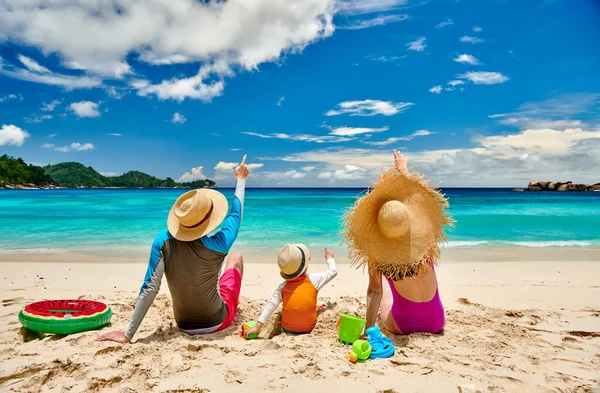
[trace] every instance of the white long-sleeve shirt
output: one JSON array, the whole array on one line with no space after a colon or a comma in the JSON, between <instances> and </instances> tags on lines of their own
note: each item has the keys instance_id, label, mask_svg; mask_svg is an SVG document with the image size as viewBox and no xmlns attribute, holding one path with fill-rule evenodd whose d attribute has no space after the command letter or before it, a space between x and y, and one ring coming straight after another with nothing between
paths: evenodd
<instances>
[{"instance_id":1,"label":"white long-sleeve shirt","mask_svg":"<svg viewBox=\"0 0 600 393\"><path fill-rule=\"evenodd\" d=\"M317 291L319 291L334 278L337 276L336 264L333 258L327 259L328 271L321 273L309 273L307 274L311 282ZM283 300L282 292L282 288L286 285L287 281L283 281L277 288L270 299L264 307L261 314L258 319L258 322L265 323Z\"/></svg>"}]
</instances>

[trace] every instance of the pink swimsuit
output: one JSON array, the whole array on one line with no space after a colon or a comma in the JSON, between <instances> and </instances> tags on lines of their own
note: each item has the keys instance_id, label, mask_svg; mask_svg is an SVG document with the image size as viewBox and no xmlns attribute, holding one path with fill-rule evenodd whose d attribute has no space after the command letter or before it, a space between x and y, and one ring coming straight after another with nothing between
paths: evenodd
<instances>
[{"instance_id":1,"label":"pink swimsuit","mask_svg":"<svg viewBox=\"0 0 600 393\"><path fill-rule=\"evenodd\" d=\"M438 333L443 330L445 321L444 309L439 294L437 286L435 294L431 300L427 302L414 302L404 298L396 289L392 280L387 278L389 284L393 295L393 304L391 310L392 317L403 334L408 334L417 332L434 333Z\"/></svg>"}]
</instances>

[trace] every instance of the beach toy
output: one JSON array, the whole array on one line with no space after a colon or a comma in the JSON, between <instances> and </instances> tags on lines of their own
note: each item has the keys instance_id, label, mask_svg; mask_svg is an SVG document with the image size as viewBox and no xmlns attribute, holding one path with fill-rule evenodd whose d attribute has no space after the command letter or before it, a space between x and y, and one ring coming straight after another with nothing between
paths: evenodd
<instances>
[{"instance_id":1,"label":"beach toy","mask_svg":"<svg viewBox=\"0 0 600 393\"><path fill-rule=\"evenodd\" d=\"M257 322L252 320L253 321L248 321L243 324L242 324L240 336L244 338L244 332L249 329L256 327ZM248 335L247 339L252 340L250 339L255 339L258 337L258 333L254 333Z\"/></svg>"},{"instance_id":2,"label":"beach toy","mask_svg":"<svg viewBox=\"0 0 600 393\"><path fill-rule=\"evenodd\" d=\"M372 326L366 330L366 334L371 345L371 351L370 356L372 359L379 358L386 358L390 357L394 355L395 350L394 346L389 338L383 335L380 330L378 326Z\"/></svg>"},{"instance_id":3,"label":"beach toy","mask_svg":"<svg viewBox=\"0 0 600 393\"><path fill-rule=\"evenodd\" d=\"M343 343L351 345L357 340L359 340L362 332L366 323L365 319L360 318L342 313L340 313L338 322L337 326L338 334L338 340Z\"/></svg>"},{"instance_id":4,"label":"beach toy","mask_svg":"<svg viewBox=\"0 0 600 393\"><path fill-rule=\"evenodd\" d=\"M334 308L337 304L337 302L333 302L329 301L328 302L323 304L319 306L317 306L317 312L320 312L325 310L328 309Z\"/></svg>"},{"instance_id":5,"label":"beach toy","mask_svg":"<svg viewBox=\"0 0 600 393\"><path fill-rule=\"evenodd\" d=\"M370 358L372 350L371 346L369 342L364 340L356 340L352 345L352 351L350 355L349 354L349 359L352 363L356 363L358 361L364 361Z\"/></svg>"},{"instance_id":6,"label":"beach toy","mask_svg":"<svg viewBox=\"0 0 600 393\"><path fill-rule=\"evenodd\" d=\"M18 319L24 327L30 330L43 333L49 333L65 335L84 331L97 329L109 323L112 316L112 311L108 306L101 302L85 300L48 300L29 304L19 314Z\"/></svg>"}]
</instances>

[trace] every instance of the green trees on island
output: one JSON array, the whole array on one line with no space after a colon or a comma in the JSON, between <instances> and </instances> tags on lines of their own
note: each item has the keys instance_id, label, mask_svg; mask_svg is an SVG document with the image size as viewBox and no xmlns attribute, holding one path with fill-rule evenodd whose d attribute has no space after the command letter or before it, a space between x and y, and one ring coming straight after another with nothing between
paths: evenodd
<instances>
[{"instance_id":1,"label":"green trees on island","mask_svg":"<svg viewBox=\"0 0 600 393\"><path fill-rule=\"evenodd\" d=\"M52 177L45 172L41 167L25 163L21 158L13 158L3 154L0 158L0 184L6 183L19 184L26 184L45 185L53 182Z\"/></svg>"},{"instance_id":2,"label":"green trees on island","mask_svg":"<svg viewBox=\"0 0 600 393\"><path fill-rule=\"evenodd\" d=\"M22 159L2 155L0 159L0 184L33 184L41 186L53 183L69 188L82 187L97 187L101 188L108 187L131 188L160 188L187 187L192 188L215 187L215 182L209 179L199 180L187 183L177 183L172 178L162 179L137 171L131 171L119 176L104 176L92 168L75 162L68 162L45 166L43 168L25 163Z\"/></svg>"}]
</instances>

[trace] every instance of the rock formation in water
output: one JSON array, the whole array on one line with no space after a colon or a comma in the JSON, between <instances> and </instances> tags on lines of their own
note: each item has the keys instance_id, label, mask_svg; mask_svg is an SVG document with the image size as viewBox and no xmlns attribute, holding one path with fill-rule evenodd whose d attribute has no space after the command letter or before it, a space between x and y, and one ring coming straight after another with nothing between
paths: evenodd
<instances>
[{"instance_id":1,"label":"rock formation in water","mask_svg":"<svg viewBox=\"0 0 600 393\"><path fill-rule=\"evenodd\" d=\"M592 184L576 184L571 181L563 182L559 182L541 181L531 180L527 188L518 188L514 190L521 191L558 191L562 192L569 191L600 191L600 183Z\"/></svg>"}]
</instances>

